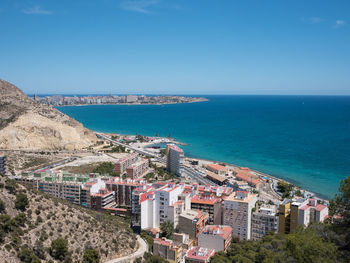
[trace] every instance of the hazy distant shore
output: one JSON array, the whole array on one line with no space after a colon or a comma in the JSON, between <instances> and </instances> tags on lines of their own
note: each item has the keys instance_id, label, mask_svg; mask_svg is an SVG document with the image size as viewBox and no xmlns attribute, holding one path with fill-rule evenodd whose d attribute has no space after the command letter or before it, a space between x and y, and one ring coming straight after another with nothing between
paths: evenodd
<instances>
[{"instance_id":1,"label":"hazy distant shore","mask_svg":"<svg viewBox=\"0 0 350 263\"><path fill-rule=\"evenodd\" d=\"M159 106L163 105L182 104L196 103L210 101L207 99L202 99L204 100L200 100L185 102L178 102L160 103L105 103L85 104L81 104L63 105L58 105L53 107L59 107L76 106L88 106L107 105L120 105L131 106L150 105L159 105Z\"/></svg>"}]
</instances>

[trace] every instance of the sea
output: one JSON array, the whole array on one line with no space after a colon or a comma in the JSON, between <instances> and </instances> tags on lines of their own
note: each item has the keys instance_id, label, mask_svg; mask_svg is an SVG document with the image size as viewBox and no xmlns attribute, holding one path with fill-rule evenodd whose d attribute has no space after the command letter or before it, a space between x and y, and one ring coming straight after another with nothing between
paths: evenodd
<instances>
[{"instance_id":1,"label":"sea","mask_svg":"<svg viewBox=\"0 0 350 263\"><path fill-rule=\"evenodd\" d=\"M60 111L81 122L87 128L101 132L124 134L138 134L150 136L169 136L189 145L183 147L186 156L220 161L230 163L260 171L289 181L324 198L331 198L337 193L340 181L350 175L350 96L243 96L238 95L230 96L211 96L200 95L210 100L206 102L162 105L105 105L71 106L57 107Z\"/></svg>"}]
</instances>

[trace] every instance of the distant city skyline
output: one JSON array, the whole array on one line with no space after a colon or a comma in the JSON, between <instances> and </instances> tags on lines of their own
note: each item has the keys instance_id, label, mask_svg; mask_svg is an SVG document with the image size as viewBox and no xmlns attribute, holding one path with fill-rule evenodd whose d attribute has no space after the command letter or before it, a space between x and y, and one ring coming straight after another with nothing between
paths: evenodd
<instances>
[{"instance_id":1,"label":"distant city skyline","mask_svg":"<svg viewBox=\"0 0 350 263\"><path fill-rule=\"evenodd\" d=\"M242 95L350 95L350 16L349 12L350 2L346 0L272 1L253 0L249 1L177 0L121 0L31 1L27 0L15 1L5 0L0 2L0 62L0 78L15 84L27 94L123 94Z\"/></svg>"}]
</instances>

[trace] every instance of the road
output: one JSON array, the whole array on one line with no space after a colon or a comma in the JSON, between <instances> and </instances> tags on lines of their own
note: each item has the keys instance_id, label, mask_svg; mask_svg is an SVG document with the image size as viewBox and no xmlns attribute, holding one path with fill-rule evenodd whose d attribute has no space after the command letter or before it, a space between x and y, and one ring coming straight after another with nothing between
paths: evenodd
<instances>
[{"instance_id":1,"label":"road","mask_svg":"<svg viewBox=\"0 0 350 263\"><path fill-rule=\"evenodd\" d=\"M115 144L122 146L128 149L132 150L136 152L144 155L147 156L155 158L160 159L156 154L143 150L141 150L137 148L122 143L112 139L105 135L101 133L97 133L96 131L96 134L97 136Z\"/></svg>"},{"instance_id":2,"label":"road","mask_svg":"<svg viewBox=\"0 0 350 263\"><path fill-rule=\"evenodd\" d=\"M77 159L76 157L72 157L65 159L55 163L48 165L44 167L39 168L34 171L35 172L42 170L51 169L58 166L71 162Z\"/></svg>"},{"instance_id":3,"label":"road","mask_svg":"<svg viewBox=\"0 0 350 263\"><path fill-rule=\"evenodd\" d=\"M199 183L207 185L206 184L212 185L215 186L217 185L213 182L203 177L200 172L198 172L192 168L185 166L184 167L184 174L190 177L194 180L195 180Z\"/></svg>"},{"instance_id":4,"label":"road","mask_svg":"<svg viewBox=\"0 0 350 263\"><path fill-rule=\"evenodd\" d=\"M139 247L137 251L127 256L119 258L111 259L113 260L106 261L103 263L127 263L132 262L136 259L140 257L143 257L144 253L148 251L148 245L138 234L137 238L138 244L139 242Z\"/></svg>"}]
</instances>

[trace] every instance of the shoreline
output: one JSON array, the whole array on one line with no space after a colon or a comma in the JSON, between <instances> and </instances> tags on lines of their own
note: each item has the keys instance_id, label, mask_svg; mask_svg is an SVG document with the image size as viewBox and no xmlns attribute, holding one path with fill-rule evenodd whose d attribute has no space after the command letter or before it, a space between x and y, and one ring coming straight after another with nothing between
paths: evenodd
<instances>
[{"instance_id":1,"label":"shoreline","mask_svg":"<svg viewBox=\"0 0 350 263\"><path fill-rule=\"evenodd\" d=\"M317 199L323 200L324 201L329 202L328 198L322 196L322 194L307 190L290 181L287 179L280 178L273 175L262 172L248 167L250 171L251 171L262 177L267 177L269 180L282 181L286 182L298 188L306 194L314 196ZM237 168L241 168L243 167L236 164L225 162L214 160L196 157L191 157L185 156L185 158L194 160L198 160L217 164L224 164L227 166L231 166ZM276 194L278 195L277 191Z\"/></svg>"},{"instance_id":2,"label":"shoreline","mask_svg":"<svg viewBox=\"0 0 350 263\"><path fill-rule=\"evenodd\" d=\"M253 168L248 167L251 171L255 173L260 177L265 177L269 179L270 180L280 182L278 181L283 181L288 183L299 189L304 192L304 195L310 195L317 199L327 202L329 202L329 201L328 197L322 195L322 194L311 191L303 188L296 183L294 183L288 180L289 179L284 179L267 173L256 170ZM185 154L185 159L187 158L188 159L199 160L212 163L220 163L237 168L241 168L242 167L236 164L225 162L217 160L213 160L192 156L186 156ZM170 141L173 143L183 146L187 146L188 144L181 142L177 141L175 138L159 137L157 138ZM131 135L119 134L122 136L133 136L135 135ZM104 133L109 135L112 133ZM279 195L275 190L274 192L278 195Z\"/></svg>"},{"instance_id":3,"label":"shoreline","mask_svg":"<svg viewBox=\"0 0 350 263\"><path fill-rule=\"evenodd\" d=\"M204 100L200 100L185 102L178 102L160 103L109 103L91 104L82 104L64 105L50 105L48 106L56 107L60 107L77 106L81 107L84 106L95 106L100 105L104 106L111 105L119 105L132 106L151 105L159 105L157 106L167 105L184 104L195 103L206 102L210 100L208 99L202 99Z\"/></svg>"}]
</instances>

